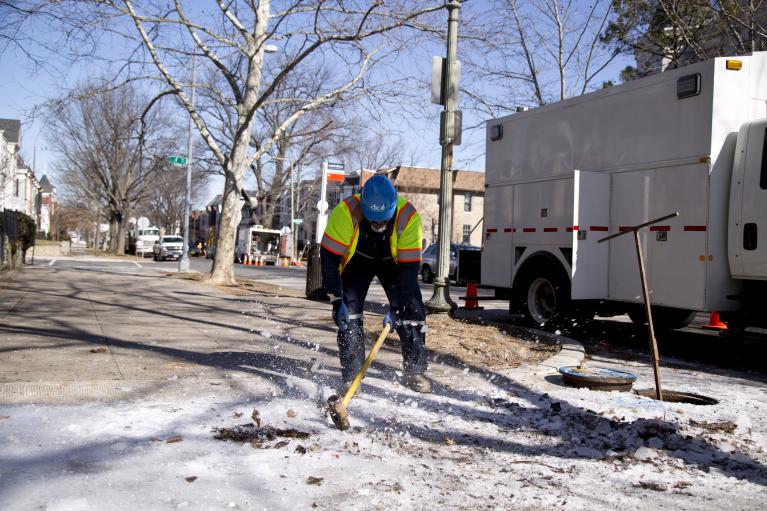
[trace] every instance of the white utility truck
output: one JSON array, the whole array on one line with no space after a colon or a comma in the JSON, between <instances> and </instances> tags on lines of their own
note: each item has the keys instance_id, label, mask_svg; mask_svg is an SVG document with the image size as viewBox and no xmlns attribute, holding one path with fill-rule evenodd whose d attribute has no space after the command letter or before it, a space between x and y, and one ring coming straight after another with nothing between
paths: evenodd
<instances>
[{"instance_id":1,"label":"white utility truck","mask_svg":"<svg viewBox=\"0 0 767 511\"><path fill-rule=\"evenodd\" d=\"M160 229L153 226L142 228L136 230L134 242L135 243L133 253L142 257L144 257L148 254L152 255L153 253L154 244L160 239Z\"/></svg>"},{"instance_id":2,"label":"white utility truck","mask_svg":"<svg viewBox=\"0 0 767 511\"><path fill-rule=\"evenodd\" d=\"M256 260L264 264L275 265L279 259L280 237L280 230L266 229L260 225L241 225L238 230L235 256L238 261L243 261L244 256L249 256L251 260Z\"/></svg>"},{"instance_id":3,"label":"white utility truck","mask_svg":"<svg viewBox=\"0 0 767 511\"><path fill-rule=\"evenodd\" d=\"M680 216L643 230L641 234L654 320L663 328L678 328L692 321L695 311L717 311L732 326L764 326L767 321L767 52L757 52L750 56L714 59L487 122L486 193L484 204L485 234L482 253L481 285L496 288L497 296L510 299L512 312L522 312L530 323L543 324L553 320L628 313L635 322L645 322L637 258L632 234L597 244L598 239L676 211Z\"/></svg>"}]
</instances>

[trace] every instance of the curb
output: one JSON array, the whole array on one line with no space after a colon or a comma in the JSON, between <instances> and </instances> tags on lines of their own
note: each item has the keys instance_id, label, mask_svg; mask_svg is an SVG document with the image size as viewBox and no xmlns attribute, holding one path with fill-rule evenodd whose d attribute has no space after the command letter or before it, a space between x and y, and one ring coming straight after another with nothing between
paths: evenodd
<instances>
[{"instance_id":1,"label":"curb","mask_svg":"<svg viewBox=\"0 0 767 511\"><path fill-rule=\"evenodd\" d=\"M518 327L534 333L539 337L548 341L557 343L561 345L561 349L558 353L539 363L528 367L534 374L558 374L559 367L566 366L576 366L580 364L585 357L585 348L581 343L571 338L532 328L526 327Z\"/></svg>"}]
</instances>

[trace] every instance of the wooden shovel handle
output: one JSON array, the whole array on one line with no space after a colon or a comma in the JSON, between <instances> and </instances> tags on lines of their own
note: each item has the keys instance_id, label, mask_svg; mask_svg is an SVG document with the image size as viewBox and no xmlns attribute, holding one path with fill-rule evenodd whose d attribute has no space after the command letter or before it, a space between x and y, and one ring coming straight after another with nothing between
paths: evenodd
<instances>
[{"instance_id":1,"label":"wooden shovel handle","mask_svg":"<svg viewBox=\"0 0 767 511\"><path fill-rule=\"evenodd\" d=\"M370 367L386 337L390 331L390 325L388 322L384 327L366 359L361 369L352 382L342 401L343 407L347 406L358 388L368 368Z\"/></svg>"}]
</instances>

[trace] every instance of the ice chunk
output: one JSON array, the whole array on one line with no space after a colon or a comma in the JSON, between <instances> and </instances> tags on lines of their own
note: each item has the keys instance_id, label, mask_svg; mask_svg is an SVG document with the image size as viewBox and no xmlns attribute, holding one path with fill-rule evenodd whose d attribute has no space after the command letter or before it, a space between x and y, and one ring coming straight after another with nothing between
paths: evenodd
<instances>
[{"instance_id":1,"label":"ice chunk","mask_svg":"<svg viewBox=\"0 0 767 511\"><path fill-rule=\"evenodd\" d=\"M637 449L634 453L633 457L638 460L643 461L649 460L656 457L657 453L655 449L642 446Z\"/></svg>"},{"instance_id":2,"label":"ice chunk","mask_svg":"<svg viewBox=\"0 0 767 511\"><path fill-rule=\"evenodd\" d=\"M752 430L752 423L749 417L745 415L741 414L737 418L735 422L736 426L736 430L735 430L737 434L742 435L750 434Z\"/></svg>"}]
</instances>

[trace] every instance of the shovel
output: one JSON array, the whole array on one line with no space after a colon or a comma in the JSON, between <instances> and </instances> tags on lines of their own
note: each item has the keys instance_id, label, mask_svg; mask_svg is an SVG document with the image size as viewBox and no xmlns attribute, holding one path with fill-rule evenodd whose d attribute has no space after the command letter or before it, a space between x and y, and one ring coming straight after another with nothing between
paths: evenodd
<instances>
[{"instance_id":1,"label":"shovel","mask_svg":"<svg viewBox=\"0 0 767 511\"><path fill-rule=\"evenodd\" d=\"M387 322L366 359L361 369L352 382L342 400L338 395L331 396L328 400L328 405L331 418L336 427L342 430L347 430L350 426L347 409L349 403L361 383L367 370L371 365L390 330L390 326Z\"/></svg>"}]
</instances>

